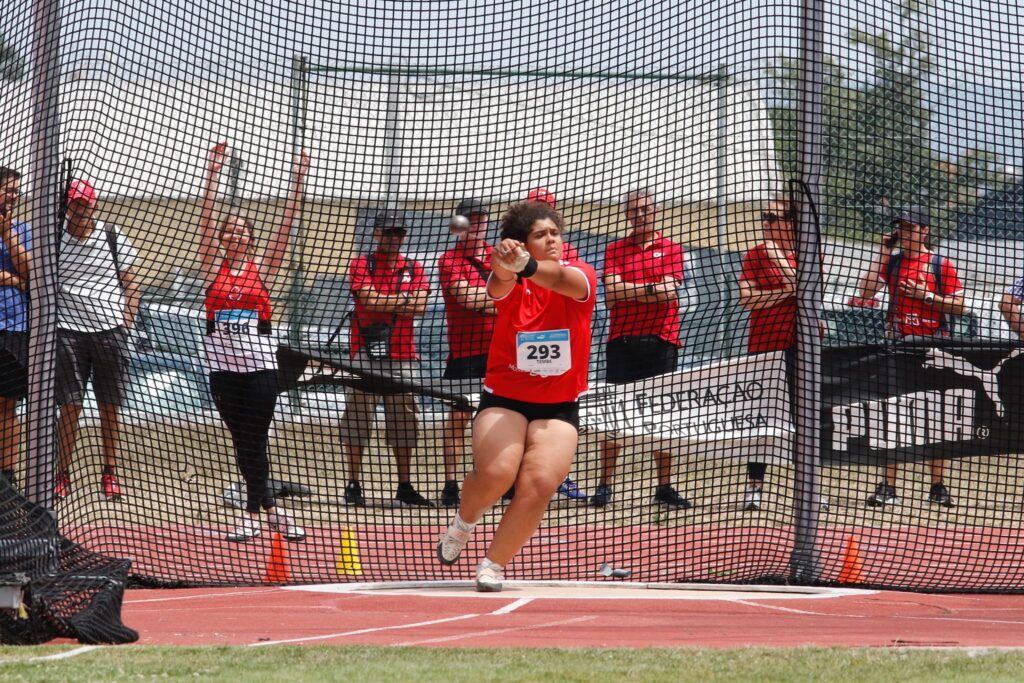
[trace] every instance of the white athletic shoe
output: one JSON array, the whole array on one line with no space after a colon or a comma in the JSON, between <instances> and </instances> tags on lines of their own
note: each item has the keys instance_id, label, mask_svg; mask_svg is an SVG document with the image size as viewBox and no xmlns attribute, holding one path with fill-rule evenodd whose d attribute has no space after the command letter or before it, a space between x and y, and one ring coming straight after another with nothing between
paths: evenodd
<instances>
[{"instance_id":1,"label":"white athletic shoe","mask_svg":"<svg viewBox=\"0 0 1024 683\"><path fill-rule=\"evenodd\" d=\"M477 592L500 592L502 589L502 583L504 579L503 568L499 565L492 563L485 559L480 565L476 572L476 588Z\"/></svg>"},{"instance_id":2,"label":"white athletic shoe","mask_svg":"<svg viewBox=\"0 0 1024 683\"><path fill-rule=\"evenodd\" d=\"M446 531L442 534L437 545L437 558L442 564L449 565L453 565L457 560L472 534L472 528L468 531L459 528L454 518Z\"/></svg>"},{"instance_id":3,"label":"white athletic shoe","mask_svg":"<svg viewBox=\"0 0 1024 683\"><path fill-rule=\"evenodd\" d=\"M260 521L247 513L243 512L240 517L236 526L226 534L226 540L232 542L246 542L261 534Z\"/></svg>"},{"instance_id":4,"label":"white athletic shoe","mask_svg":"<svg viewBox=\"0 0 1024 683\"><path fill-rule=\"evenodd\" d=\"M306 533L302 527L296 525L292 519L285 513L279 510L272 513L268 513L267 520L271 529L280 533L285 539L293 541L300 541L306 539Z\"/></svg>"},{"instance_id":5,"label":"white athletic shoe","mask_svg":"<svg viewBox=\"0 0 1024 683\"><path fill-rule=\"evenodd\" d=\"M762 504L762 489L758 487L748 486L744 494L743 503L743 509L746 511L755 511L760 509Z\"/></svg>"}]
</instances>

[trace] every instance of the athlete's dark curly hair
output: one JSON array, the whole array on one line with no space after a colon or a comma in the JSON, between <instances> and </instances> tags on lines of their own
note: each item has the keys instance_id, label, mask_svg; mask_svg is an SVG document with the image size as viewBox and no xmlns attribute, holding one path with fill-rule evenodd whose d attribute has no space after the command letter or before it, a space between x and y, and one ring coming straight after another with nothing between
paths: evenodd
<instances>
[{"instance_id":1,"label":"athlete's dark curly hair","mask_svg":"<svg viewBox=\"0 0 1024 683\"><path fill-rule=\"evenodd\" d=\"M513 205L502 215L500 223L500 239L513 239L526 243L533 225L538 220L550 219L556 224L561 232L565 232L565 224L560 214L546 203L542 202L524 202Z\"/></svg>"}]
</instances>

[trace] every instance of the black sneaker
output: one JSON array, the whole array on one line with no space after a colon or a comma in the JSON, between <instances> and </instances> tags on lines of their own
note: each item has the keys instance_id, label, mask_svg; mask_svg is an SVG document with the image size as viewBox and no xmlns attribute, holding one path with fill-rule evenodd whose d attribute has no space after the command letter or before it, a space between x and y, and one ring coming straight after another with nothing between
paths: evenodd
<instances>
[{"instance_id":1,"label":"black sneaker","mask_svg":"<svg viewBox=\"0 0 1024 683\"><path fill-rule=\"evenodd\" d=\"M657 487L653 502L677 509L688 509L693 506L688 500L680 496L676 490L671 485L665 484Z\"/></svg>"},{"instance_id":2,"label":"black sneaker","mask_svg":"<svg viewBox=\"0 0 1024 683\"><path fill-rule=\"evenodd\" d=\"M19 490L18 483L16 479L16 476L13 470L0 470L0 476L9 483L12 488Z\"/></svg>"},{"instance_id":3,"label":"black sneaker","mask_svg":"<svg viewBox=\"0 0 1024 683\"><path fill-rule=\"evenodd\" d=\"M953 508L955 504L946 487L942 483L932 484L928 498L929 502L934 503L947 508Z\"/></svg>"},{"instance_id":4,"label":"black sneaker","mask_svg":"<svg viewBox=\"0 0 1024 683\"><path fill-rule=\"evenodd\" d=\"M434 503L428 500L418 493L410 483L406 482L399 484L396 490L394 501L399 507L416 507L431 508L435 507Z\"/></svg>"},{"instance_id":5,"label":"black sneaker","mask_svg":"<svg viewBox=\"0 0 1024 683\"><path fill-rule=\"evenodd\" d=\"M594 494L589 499L588 504L593 507L604 507L612 503L613 497L612 487L609 485L598 485Z\"/></svg>"},{"instance_id":6,"label":"black sneaker","mask_svg":"<svg viewBox=\"0 0 1024 683\"><path fill-rule=\"evenodd\" d=\"M352 480L346 485L344 496L346 504L360 507L365 506L366 502L362 490L360 483L358 481Z\"/></svg>"},{"instance_id":7,"label":"black sneaker","mask_svg":"<svg viewBox=\"0 0 1024 683\"><path fill-rule=\"evenodd\" d=\"M882 482L877 485L874 493L868 496L867 501L867 506L879 507L898 503L898 499L895 486Z\"/></svg>"},{"instance_id":8,"label":"black sneaker","mask_svg":"<svg viewBox=\"0 0 1024 683\"><path fill-rule=\"evenodd\" d=\"M457 481L453 480L447 480L442 490L441 495L440 502L443 507L457 507L460 503L460 494Z\"/></svg>"}]
</instances>

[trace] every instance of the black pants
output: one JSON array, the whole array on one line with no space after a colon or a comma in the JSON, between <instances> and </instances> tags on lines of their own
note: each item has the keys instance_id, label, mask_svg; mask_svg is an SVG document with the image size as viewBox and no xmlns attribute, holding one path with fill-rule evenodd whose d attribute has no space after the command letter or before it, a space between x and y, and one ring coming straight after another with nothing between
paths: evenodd
<instances>
[{"instance_id":1,"label":"black pants","mask_svg":"<svg viewBox=\"0 0 1024 683\"><path fill-rule=\"evenodd\" d=\"M267 486L269 474L268 443L268 434L278 396L278 378L276 369L248 373L210 372L210 385L214 400L220 414L231 434L236 453L237 464L246 484L247 493L246 510L253 513L276 506L274 496Z\"/></svg>"},{"instance_id":2,"label":"black pants","mask_svg":"<svg viewBox=\"0 0 1024 683\"><path fill-rule=\"evenodd\" d=\"M790 403L791 416L795 421L796 386L795 363L795 348L790 348L785 350L784 360L785 364L786 379ZM763 481L767 470L767 464L756 460L750 460L747 464L748 479L755 481Z\"/></svg>"},{"instance_id":3,"label":"black pants","mask_svg":"<svg viewBox=\"0 0 1024 683\"><path fill-rule=\"evenodd\" d=\"M629 383L676 371L678 363L678 347L654 335L643 336L622 336L608 342L606 346L606 359L607 363L606 382L614 384Z\"/></svg>"}]
</instances>

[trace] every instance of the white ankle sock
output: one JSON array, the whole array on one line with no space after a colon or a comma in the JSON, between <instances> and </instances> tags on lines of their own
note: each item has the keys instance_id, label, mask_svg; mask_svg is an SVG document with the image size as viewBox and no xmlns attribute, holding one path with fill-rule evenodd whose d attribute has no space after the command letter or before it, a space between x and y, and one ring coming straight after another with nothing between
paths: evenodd
<instances>
[{"instance_id":1,"label":"white ankle sock","mask_svg":"<svg viewBox=\"0 0 1024 683\"><path fill-rule=\"evenodd\" d=\"M457 511L454 516L453 523L454 526L461 531L468 533L468 532L472 532L476 525L476 523L469 523L463 520Z\"/></svg>"},{"instance_id":2,"label":"white ankle sock","mask_svg":"<svg viewBox=\"0 0 1024 683\"><path fill-rule=\"evenodd\" d=\"M493 562L487 558L484 558L480 563L480 568L482 569L493 566L498 572L503 571L503 566L497 564Z\"/></svg>"}]
</instances>

